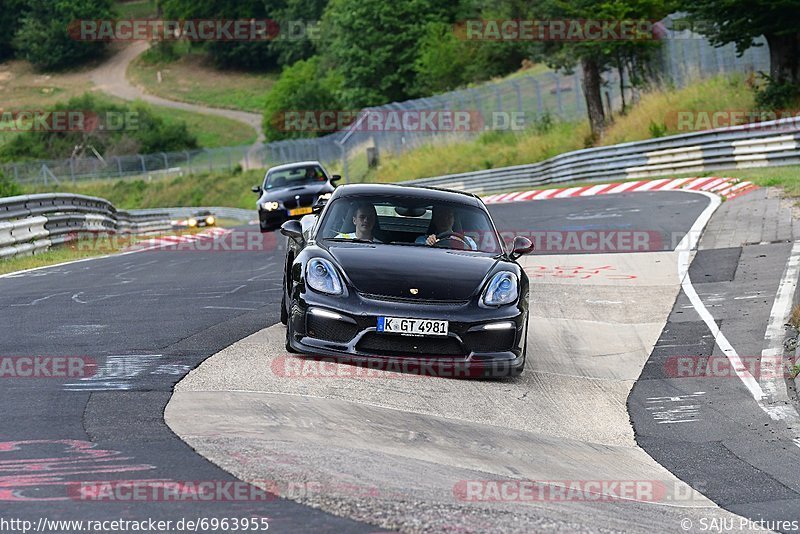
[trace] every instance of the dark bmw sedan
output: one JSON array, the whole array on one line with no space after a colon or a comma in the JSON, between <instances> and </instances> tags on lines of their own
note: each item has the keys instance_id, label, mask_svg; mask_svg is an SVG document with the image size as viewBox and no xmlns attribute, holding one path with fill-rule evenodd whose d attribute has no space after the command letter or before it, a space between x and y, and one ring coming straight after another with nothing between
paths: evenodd
<instances>
[{"instance_id":1,"label":"dark bmw sedan","mask_svg":"<svg viewBox=\"0 0 800 534\"><path fill-rule=\"evenodd\" d=\"M257 205L261 232L275 231L283 222L310 214L313 207L320 199L325 200L333 191L340 176L336 175L330 176L319 162L307 161L282 165L271 168L266 174L263 183L252 188L253 192L260 195Z\"/></svg>"},{"instance_id":2,"label":"dark bmw sedan","mask_svg":"<svg viewBox=\"0 0 800 534\"><path fill-rule=\"evenodd\" d=\"M289 238L284 277L281 319L287 325L286 348L290 352L382 364L381 368L404 370L402 364L414 362L418 369L435 364L438 369L464 369L462 376L518 375L525 365L529 280L516 259L534 248L527 238L516 237L510 251L505 247L483 202L474 195L437 189L391 185L361 184L338 187L321 213L283 224L281 232Z\"/></svg>"}]
</instances>

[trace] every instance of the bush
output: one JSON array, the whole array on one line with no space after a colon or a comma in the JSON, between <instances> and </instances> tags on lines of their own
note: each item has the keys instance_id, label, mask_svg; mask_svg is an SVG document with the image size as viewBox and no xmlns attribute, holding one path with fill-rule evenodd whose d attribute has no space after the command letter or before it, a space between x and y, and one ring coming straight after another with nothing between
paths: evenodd
<instances>
[{"instance_id":1,"label":"bush","mask_svg":"<svg viewBox=\"0 0 800 534\"><path fill-rule=\"evenodd\" d=\"M20 195L23 193L19 185L13 179L6 177L2 171L0 171L0 197L6 197Z\"/></svg>"},{"instance_id":2,"label":"bush","mask_svg":"<svg viewBox=\"0 0 800 534\"><path fill-rule=\"evenodd\" d=\"M800 95L800 87L797 86L790 82L779 83L768 75L762 75L767 83L764 87L756 90L755 99L757 108L765 110L782 110L790 107L795 104Z\"/></svg>"},{"instance_id":3,"label":"bush","mask_svg":"<svg viewBox=\"0 0 800 534\"><path fill-rule=\"evenodd\" d=\"M295 131L287 131L284 121L285 113L294 111L305 112L340 109L342 105L336 95L342 84L341 78L334 70L322 73L319 58L315 57L305 61L300 61L285 70L267 95L263 123L264 132L268 141L323 135L331 132Z\"/></svg>"},{"instance_id":4,"label":"bush","mask_svg":"<svg viewBox=\"0 0 800 534\"><path fill-rule=\"evenodd\" d=\"M0 148L0 161L18 161L34 159L70 159L78 146L78 152L91 153L91 148L106 156L113 156L142 153L165 152L198 148L197 139L189 133L186 123L168 124L147 106L140 103L131 107L110 103L86 94L80 97L70 99L67 103L55 105L52 111L82 111L85 117L97 116L99 121L92 130L86 122L82 131L34 131L21 133Z\"/></svg>"}]
</instances>

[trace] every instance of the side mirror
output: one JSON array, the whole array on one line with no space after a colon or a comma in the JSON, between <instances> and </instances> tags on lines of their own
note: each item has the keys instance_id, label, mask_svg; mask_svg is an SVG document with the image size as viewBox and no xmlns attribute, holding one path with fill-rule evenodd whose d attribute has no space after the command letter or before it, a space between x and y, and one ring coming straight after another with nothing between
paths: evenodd
<instances>
[{"instance_id":1,"label":"side mirror","mask_svg":"<svg viewBox=\"0 0 800 534\"><path fill-rule=\"evenodd\" d=\"M294 240L299 243L302 241L302 226L300 221L292 219L287 221L282 224L280 230L281 234L289 238Z\"/></svg>"},{"instance_id":2,"label":"side mirror","mask_svg":"<svg viewBox=\"0 0 800 534\"><path fill-rule=\"evenodd\" d=\"M252 193L260 194L262 193L262 189L260 185L256 185L251 188Z\"/></svg>"},{"instance_id":3,"label":"side mirror","mask_svg":"<svg viewBox=\"0 0 800 534\"><path fill-rule=\"evenodd\" d=\"M516 260L518 258L533 251L534 249L534 245L531 240L525 237L521 236L517 236L514 238L512 251L510 255L512 259Z\"/></svg>"},{"instance_id":4,"label":"side mirror","mask_svg":"<svg viewBox=\"0 0 800 534\"><path fill-rule=\"evenodd\" d=\"M341 175L332 175L330 178L331 183L335 183L341 180Z\"/></svg>"}]
</instances>

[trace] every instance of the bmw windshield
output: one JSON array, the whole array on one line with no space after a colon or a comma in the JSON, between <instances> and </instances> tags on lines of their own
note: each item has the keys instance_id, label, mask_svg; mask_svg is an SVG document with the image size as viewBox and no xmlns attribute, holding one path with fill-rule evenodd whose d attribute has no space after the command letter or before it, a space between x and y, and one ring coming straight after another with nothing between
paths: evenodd
<instances>
[{"instance_id":1,"label":"bmw windshield","mask_svg":"<svg viewBox=\"0 0 800 534\"><path fill-rule=\"evenodd\" d=\"M317 165L309 165L307 166L299 166L286 169L277 169L269 172L266 177L264 187L266 189L273 189L318 183L322 183L327 181L327 177L321 167Z\"/></svg>"}]
</instances>

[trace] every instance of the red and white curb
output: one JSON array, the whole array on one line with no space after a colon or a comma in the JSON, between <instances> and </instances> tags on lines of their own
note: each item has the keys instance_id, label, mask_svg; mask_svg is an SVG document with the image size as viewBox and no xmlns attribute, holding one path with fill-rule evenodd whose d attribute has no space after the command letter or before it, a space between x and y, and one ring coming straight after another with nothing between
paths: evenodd
<instances>
[{"instance_id":1,"label":"red and white curb","mask_svg":"<svg viewBox=\"0 0 800 534\"><path fill-rule=\"evenodd\" d=\"M138 242L130 248L159 247L164 247L177 245L187 243L194 243L200 241L208 241L213 240L225 235L232 233L232 229L212 228L196 234L158 236Z\"/></svg>"},{"instance_id":2,"label":"red and white curb","mask_svg":"<svg viewBox=\"0 0 800 534\"><path fill-rule=\"evenodd\" d=\"M681 190L706 191L730 199L758 188L758 186L748 181L743 181L733 178L703 177L697 178L664 179L602 184L567 188L542 189L490 195L482 199L486 204L563 198L580 197L630 192Z\"/></svg>"}]
</instances>

